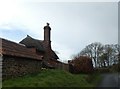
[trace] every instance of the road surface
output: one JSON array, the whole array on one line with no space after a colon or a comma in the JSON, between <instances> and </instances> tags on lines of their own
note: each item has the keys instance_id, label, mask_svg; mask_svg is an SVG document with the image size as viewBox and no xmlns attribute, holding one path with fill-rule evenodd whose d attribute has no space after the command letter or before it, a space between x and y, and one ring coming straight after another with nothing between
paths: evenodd
<instances>
[{"instance_id":1,"label":"road surface","mask_svg":"<svg viewBox=\"0 0 120 89\"><path fill-rule=\"evenodd\" d=\"M105 87L109 89L109 88L112 89L120 89L120 74L116 73L110 73L106 74L102 74L102 78L103 78L99 85L98 84L98 89L100 89L105 88Z\"/></svg>"}]
</instances>

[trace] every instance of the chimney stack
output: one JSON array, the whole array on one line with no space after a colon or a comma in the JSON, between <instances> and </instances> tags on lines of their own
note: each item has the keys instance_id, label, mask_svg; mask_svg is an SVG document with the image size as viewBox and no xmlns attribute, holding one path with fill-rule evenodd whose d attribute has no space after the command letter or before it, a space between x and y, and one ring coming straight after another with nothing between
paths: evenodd
<instances>
[{"instance_id":1,"label":"chimney stack","mask_svg":"<svg viewBox=\"0 0 120 89\"><path fill-rule=\"evenodd\" d=\"M48 22L46 26L44 26L44 41L47 48L51 48L51 31L50 33L51 29L49 25L49 24Z\"/></svg>"}]
</instances>

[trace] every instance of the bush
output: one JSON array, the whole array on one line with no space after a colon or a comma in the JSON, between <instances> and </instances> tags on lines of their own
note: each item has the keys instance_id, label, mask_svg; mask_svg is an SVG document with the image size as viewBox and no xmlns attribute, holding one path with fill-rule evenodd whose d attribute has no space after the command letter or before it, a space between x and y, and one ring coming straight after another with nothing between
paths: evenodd
<instances>
[{"instance_id":1,"label":"bush","mask_svg":"<svg viewBox=\"0 0 120 89\"><path fill-rule=\"evenodd\" d=\"M81 57L76 58L70 62L69 61L69 66L70 70L69 68L70 72L75 73L89 73L93 72L93 68L92 59L88 57L84 56L79 56Z\"/></svg>"}]
</instances>

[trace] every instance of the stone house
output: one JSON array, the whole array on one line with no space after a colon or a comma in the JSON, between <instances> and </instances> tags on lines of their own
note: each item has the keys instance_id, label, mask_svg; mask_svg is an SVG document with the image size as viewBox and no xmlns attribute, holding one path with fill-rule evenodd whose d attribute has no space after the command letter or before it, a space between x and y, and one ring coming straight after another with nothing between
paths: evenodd
<instances>
[{"instance_id":1,"label":"stone house","mask_svg":"<svg viewBox=\"0 0 120 89\"><path fill-rule=\"evenodd\" d=\"M51 41L50 37L51 35L50 33L51 29L49 25L49 23L46 24L48 25L44 27L44 40L41 40L35 39L29 36L29 35L21 41L18 43L14 42L1 38L0 39L0 56L2 59L2 76L3 80L9 78L20 76L22 76L26 74L33 73L41 71L42 66L43 67L48 68L61 68L62 63L59 61L58 60L59 58L53 50L52 51L51 45Z\"/></svg>"}]
</instances>

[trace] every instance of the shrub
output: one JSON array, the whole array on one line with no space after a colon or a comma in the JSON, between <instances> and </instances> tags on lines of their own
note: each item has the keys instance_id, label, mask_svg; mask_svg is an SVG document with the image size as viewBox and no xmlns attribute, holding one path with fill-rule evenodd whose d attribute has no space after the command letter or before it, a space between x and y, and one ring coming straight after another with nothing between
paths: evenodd
<instances>
[{"instance_id":1,"label":"shrub","mask_svg":"<svg viewBox=\"0 0 120 89\"><path fill-rule=\"evenodd\" d=\"M89 73L93 72L93 68L92 59L88 57L84 56L79 56L81 57L76 58L70 62L69 63L70 68L69 66L70 69L70 72L75 73Z\"/></svg>"}]
</instances>

